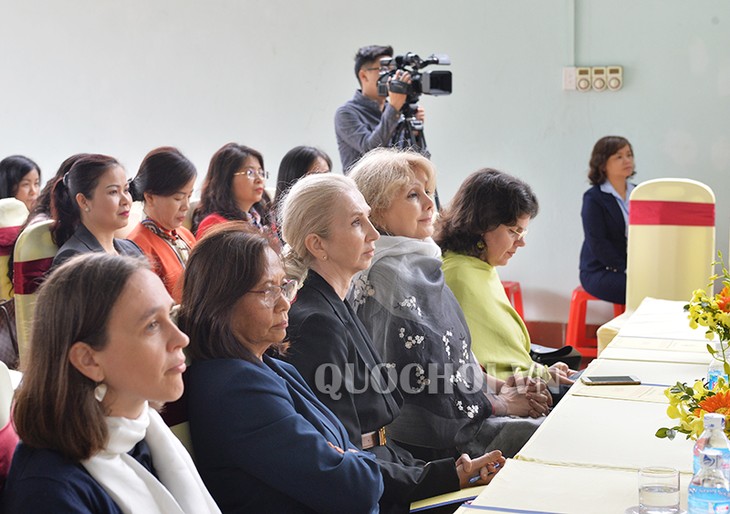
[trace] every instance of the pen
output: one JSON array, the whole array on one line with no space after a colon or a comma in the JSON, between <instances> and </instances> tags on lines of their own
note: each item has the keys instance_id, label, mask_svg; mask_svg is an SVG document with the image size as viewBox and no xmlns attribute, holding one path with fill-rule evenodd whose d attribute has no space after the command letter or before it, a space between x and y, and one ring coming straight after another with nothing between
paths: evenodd
<instances>
[{"instance_id":1,"label":"pen","mask_svg":"<svg viewBox=\"0 0 730 514\"><path fill-rule=\"evenodd\" d=\"M470 478L468 484L473 484L477 482L481 479L481 474L479 474L475 476ZM495 470L499 468L500 467L499 463L496 463L494 467L495 467ZM496 471L494 472L490 472L489 471L488 476L490 476L497 472Z\"/></svg>"}]
</instances>

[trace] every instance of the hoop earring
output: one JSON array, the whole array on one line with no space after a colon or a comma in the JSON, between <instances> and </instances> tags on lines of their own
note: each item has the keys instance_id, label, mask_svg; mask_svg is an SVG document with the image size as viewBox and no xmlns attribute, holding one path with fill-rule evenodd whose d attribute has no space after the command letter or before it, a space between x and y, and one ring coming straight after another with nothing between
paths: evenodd
<instances>
[{"instance_id":1,"label":"hoop earring","mask_svg":"<svg viewBox=\"0 0 730 514\"><path fill-rule=\"evenodd\" d=\"M99 383L94 389L94 397L97 401L101 403L104 399L106 395L108 389L107 385L103 383Z\"/></svg>"}]
</instances>

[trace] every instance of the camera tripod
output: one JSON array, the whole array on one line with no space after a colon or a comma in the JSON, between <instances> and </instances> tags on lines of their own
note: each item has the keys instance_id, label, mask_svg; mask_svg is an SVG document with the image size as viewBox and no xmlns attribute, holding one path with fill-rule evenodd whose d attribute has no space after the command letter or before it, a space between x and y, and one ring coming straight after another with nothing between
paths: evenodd
<instances>
[{"instance_id":1,"label":"camera tripod","mask_svg":"<svg viewBox=\"0 0 730 514\"><path fill-rule=\"evenodd\" d=\"M402 110L401 118L398 123L392 137L390 146L402 150L412 150L421 154L430 159L430 153L427 148L423 127L423 122L416 119L415 115L418 107L417 104L406 104ZM434 199L437 212L441 209L438 192L434 189Z\"/></svg>"}]
</instances>

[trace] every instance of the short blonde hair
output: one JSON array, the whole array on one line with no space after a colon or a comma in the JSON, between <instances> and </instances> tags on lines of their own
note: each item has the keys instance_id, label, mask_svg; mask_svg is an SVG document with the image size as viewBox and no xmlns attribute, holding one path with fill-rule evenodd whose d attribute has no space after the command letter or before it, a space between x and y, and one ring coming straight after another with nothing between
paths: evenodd
<instances>
[{"instance_id":1,"label":"short blonde hair","mask_svg":"<svg viewBox=\"0 0 730 514\"><path fill-rule=\"evenodd\" d=\"M371 208L371 219L377 227L382 219L383 215L390 207L397 192L406 187L415 179L417 170L426 173L426 188L432 192L435 188L435 169L432 163L425 157L415 152L408 150L404 151L390 148L377 148L367 153L354 165L349 174Z\"/></svg>"},{"instance_id":2,"label":"short blonde hair","mask_svg":"<svg viewBox=\"0 0 730 514\"><path fill-rule=\"evenodd\" d=\"M284 249L283 254L287 274L302 282L314 258L306 247L305 240L309 234L316 234L325 239L329 237L338 198L345 194L359 192L355 183L350 177L330 173L304 176L291 187L280 203L279 222L283 238L287 245Z\"/></svg>"}]
</instances>

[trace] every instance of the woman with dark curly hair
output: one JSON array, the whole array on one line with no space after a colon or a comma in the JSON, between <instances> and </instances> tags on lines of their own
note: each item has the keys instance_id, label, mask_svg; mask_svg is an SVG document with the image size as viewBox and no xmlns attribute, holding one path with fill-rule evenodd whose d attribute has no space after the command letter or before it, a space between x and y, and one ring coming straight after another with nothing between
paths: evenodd
<instances>
[{"instance_id":1,"label":"woman with dark curly hair","mask_svg":"<svg viewBox=\"0 0 730 514\"><path fill-rule=\"evenodd\" d=\"M588 177L592 187L584 193L581 214L584 232L584 239L580 256L580 282L584 289L592 295L603 300L619 304L625 304L626 287L627 237L628 229L629 197L635 185L629 182L629 178L635 175L635 167L633 149L628 140L619 136L607 136L602 138L595 144L590 161Z\"/></svg>"},{"instance_id":2,"label":"woman with dark curly hair","mask_svg":"<svg viewBox=\"0 0 730 514\"><path fill-rule=\"evenodd\" d=\"M538 214L538 200L529 185L517 178L493 169L485 168L470 175L462 184L438 222L434 239L443 252L443 272L448 287L452 290L463 310L473 341L472 348L477 359L490 375L494 375L503 380L516 373L522 373L549 381L552 393L558 393L558 385L573 384L569 377L575 373L564 363L559 362L549 367L533 362L530 355L530 336L522 319L511 305L502 286L496 267L506 265L516 252L525 245L528 223Z\"/></svg>"}]
</instances>

